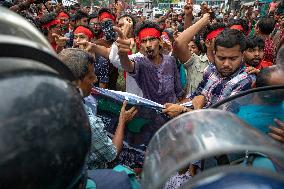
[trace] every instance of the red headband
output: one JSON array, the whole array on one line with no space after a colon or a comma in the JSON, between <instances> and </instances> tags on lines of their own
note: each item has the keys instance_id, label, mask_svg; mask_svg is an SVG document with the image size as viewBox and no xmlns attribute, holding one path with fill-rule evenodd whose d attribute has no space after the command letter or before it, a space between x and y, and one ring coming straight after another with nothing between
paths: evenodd
<instances>
[{"instance_id":1,"label":"red headband","mask_svg":"<svg viewBox=\"0 0 284 189\"><path fill-rule=\"evenodd\" d=\"M104 12L100 14L99 17L99 19L100 23L103 19L107 18L113 20L115 22L116 19L115 18L113 15L107 12Z\"/></svg>"},{"instance_id":2,"label":"red headband","mask_svg":"<svg viewBox=\"0 0 284 189\"><path fill-rule=\"evenodd\" d=\"M158 29L152 28L145 28L141 30L138 35L139 40L140 42L143 38L151 36L151 37L155 37L159 38L161 35L160 31L156 30Z\"/></svg>"},{"instance_id":3,"label":"red headband","mask_svg":"<svg viewBox=\"0 0 284 189\"><path fill-rule=\"evenodd\" d=\"M68 18L69 19L68 13L67 15L65 12L60 12L56 18L58 19L63 18Z\"/></svg>"},{"instance_id":4,"label":"red headband","mask_svg":"<svg viewBox=\"0 0 284 189\"><path fill-rule=\"evenodd\" d=\"M86 34L84 35L88 36L89 40L93 38L94 37L93 34L90 29L87 28L82 26L79 26L75 29L74 34L84 33L82 34Z\"/></svg>"},{"instance_id":5,"label":"red headband","mask_svg":"<svg viewBox=\"0 0 284 189\"><path fill-rule=\"evenodd\" d=\"M231 29L235 29L240 31L244 31L243 27L240 25L233 25L229 28Z\"/></svg>"},{"instance_id":6,"label":"red headband","mask_svg":"<svg viewBox=\"0 0 284 189\"><path fill-rule=\"evenodd\" d=\"M55 19L56 20L53 20L43 25L42 24L42 28L49 28L50 26L60 24L60 21L59 21Z\"/></svg>"},{"instance_id":7,"label":"red headband","mask_svg":"<svg viewBox=\"0 0 284 189\"><path fill-rule=\"evenodd\" d=\"M217 37L225 28L219 28L215 30L214 30L207 35L206 40L212 40L212 39Z\"/></svg>"}]
</instances>

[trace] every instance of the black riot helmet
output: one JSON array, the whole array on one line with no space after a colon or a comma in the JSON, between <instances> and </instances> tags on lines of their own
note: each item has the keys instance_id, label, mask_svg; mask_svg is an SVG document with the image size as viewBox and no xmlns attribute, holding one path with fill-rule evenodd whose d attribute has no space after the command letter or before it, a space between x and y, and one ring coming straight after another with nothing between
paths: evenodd
<instances>
[{"instance_id":1,"label":"black riot helmet","mask_svg":"<svg viewBox=\"0 0 284 189\"><path fill-rule=\"evenodd\" d=\"M71 82L74 77L64 64L60 62L43 36L33 27L26 21L18 15L0 6L0 125L0 189L33 189L37 188L46 189L60 189L71 188L78 183L83 173L85 161L91 145L91 132L89 122L82 103L82 98L75 87Z\"/></svg>"}]
</instances>

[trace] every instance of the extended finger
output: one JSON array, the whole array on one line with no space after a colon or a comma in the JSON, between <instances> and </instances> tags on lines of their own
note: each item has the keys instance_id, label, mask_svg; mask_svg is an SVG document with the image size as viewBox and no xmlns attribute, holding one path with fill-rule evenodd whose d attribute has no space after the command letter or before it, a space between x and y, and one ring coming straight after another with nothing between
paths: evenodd
<instances>
[{"instance_id":1,"label":"extended finger","mask_svg":"<svg viewBox=\"0 0 284 189\"><path fill-rule=\"evenodd\" d=\"M132 113L137 109L133 106L132 108L128 110L131 114Z\"/></svg>"},{"instance_id":2,"label":"extended finger","mask_svg":"<svg viewBox=\"0 0 284 189\"><path fill-rule=\"evenodd\" d=\"M127 105L127 100L124 100L122 106L121 110L122 109L125 109Z\"/></svg>"},{"instance_id":3,"label":"extended finger","mask_svg":"<svg viewBox=\"0 0 284 189\"><path fill-rule=\"evenodd\" d=\"M131 44L131 41L129 40L121 39L117 39L117 41L116 42L120 44L129 45Z\"/></svg>"},{"instance_id":4,"label":"extended finger","mask_svg":"<svg viewBox=\"0 0 284 189\"><path fill-rule=\"evenodd\" d=\"M284 130L281 129L276 127L270 126L269 128L271 133L275 133L275 134L284 136Z\"/></svg>"},{"instance_id":5,"label":"extended finger","mask_svg":"<svg viewBox=\"0 0 284 189\"><path fill-rule=\"evenodd\" d=\"M76 42L76 44L81 45L90 45L91 43L87 41L81 41L79 42L80 41Z\"/></svg>"},{"instance_id":6,"label":"extended finger","mask_svg":"<svg viewBox=\"0 0 284 189\"><path fill-rule=\"evenodd\" d=\"M58 38L61 37L57 34L56 33L52 33L52 37Z\"/></svg>"},{"instance_id":7,"label":"extended finger","mask_svg":"<svg viewBox=\"0 0 284 189\"><path fill-rule=\"evenodd\" d=\"M268 133L269 135L270 136L274 139L282 143L284 142L284 138L275 134L271 133Z\"/></svg>"},{"instance_id":8,"label":"extended finger","mask_svg":"<svg viewBox=\"0 0 284 189\"><path fill-rule=\"evenodd\" d=\"M122 32L118 27L114 26L113 25L113 30L117 32L119 38L124 39L125 39L125 37Z\"/></svg>"},{"instance_id":9,"label":"extended finger","mask_svg":"<svg viewBox=\"0 0 284 189\"><path fill-rule=\"evenodd\" d=\"M274 119L274 120L276 123L278 125L284 129L284 122L282 122L278 119Z\"/></svg>"}]
</instances>

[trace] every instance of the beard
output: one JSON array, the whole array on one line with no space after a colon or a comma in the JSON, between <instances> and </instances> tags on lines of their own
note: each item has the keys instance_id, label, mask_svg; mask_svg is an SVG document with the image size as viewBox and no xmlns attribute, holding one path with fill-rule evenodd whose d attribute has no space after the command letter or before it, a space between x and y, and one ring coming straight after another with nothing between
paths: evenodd
<instances>
[{"instance_id":1,"label":"beard","mask_svg":"<svg viewBox=\"0 0 284 189\"><path fill-rule=\"evenodd\" d=\"M259 65L261 61L261 59L259 58L253 58L255 59L250 59L252 60L248 61L248 65L251 66L253 66L254 67Z\"/></svg>"},{"instance_id":2,"label":"beard","mask_svg":"<svg viewBox=\"0 0 284 189\"><path fill-rule=\"evenodd\" d=\"M156 57L155 52L153 49L147 49L146 52L146 56L150 59L154 59Z\"/></svg>"}]
</instances>

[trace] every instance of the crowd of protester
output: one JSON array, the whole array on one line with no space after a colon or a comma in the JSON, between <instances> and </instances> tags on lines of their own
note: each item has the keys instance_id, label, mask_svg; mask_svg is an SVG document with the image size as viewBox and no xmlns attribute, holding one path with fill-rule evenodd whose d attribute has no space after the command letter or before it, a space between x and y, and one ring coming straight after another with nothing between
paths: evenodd
<instances>
[{"instance_id":1,"label":"crowd of protester","mask_svg":"<svg viewBox=\"0 0 284 189\"><path fill-rule=\"evenodd\" d=\"M1 1L2 5L24 17L38 29L46 38L62 62L69 68L76 78L75 82L85 98L90 94L93 86L114 90L122 90L145 98L164 105L163 112L172 117L198 109L208 108L212 105L228 97L243 91L258 87L284 84L284 2L273 1L265 14L261 16L260 7L257 1L254 5L247 7L243 6L239 11L226 11L219 8L213 8L202 2L200 13L193 14L193 4L187 2L182 13L176 13L171 7L165 15L156 15L151 19L139 14L131 14L131 11L125 10L120 2L112 6L97 8L75 4L67 7L51 1L25 0L12 3ZM89 118L92 134L91 150L87 163L88 169L107 168L107 163L112 161L121 152L124 135L125 124L134 117L137 112L135 106L127 111L125 101L120 113L118 126L112 140L104 129L104 124L87 106L88 101L83 101ZM184 182L196 174L199 163L195 163L185 170L179 172L168 181L164 188L177 188ZM274 140L284 143L284 123L279 120L275 120L278 127L272 127L269 134ZM192 105L187 106L189 101Z\"/></svg>"}]
</instances>

